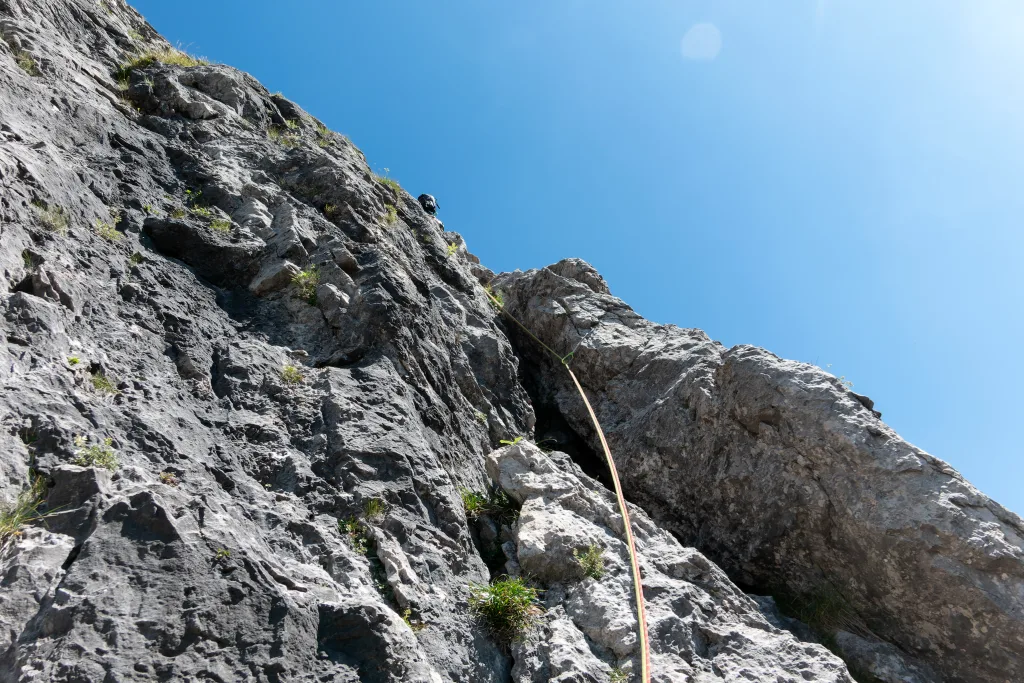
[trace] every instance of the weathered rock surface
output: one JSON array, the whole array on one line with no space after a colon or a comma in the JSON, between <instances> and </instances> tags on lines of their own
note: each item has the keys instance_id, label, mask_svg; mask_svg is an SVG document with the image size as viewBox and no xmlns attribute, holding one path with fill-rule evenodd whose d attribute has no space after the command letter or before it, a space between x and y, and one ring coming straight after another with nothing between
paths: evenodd
<instances>
[{"instance_id":1,"label":"weathered rock surface","mask_svg":"<svg viewBox=\"0 0 1024 683\"><path fill-rule=\"evenodd\" d=\"M1024 526L1020 518L981 494L947 464L904 441L880 420L871 403L816 366L783 360L750 345L726 349L701 331L649 323L612 295L599 275L585 262L570 259L542 270L499 275L493 286L504 293L507 309L560 354L575 350L571 365L589 392L616 458L627 495L683 541L703 551L741 585L812 604L830 603L824 626L829 635L854 630L891 643L884 656L864 656L865 648L848 637L836 643L867 669L877 660L876 678L890 681L895 659L905 657L906 671L934 671L927 680L993 683L1024 679ZM569 377L531 341L508 326L527 368L541 415L552 411L597 447L596 436Z\"/></svg>"},{"instance_id":2,"label":"weathered rock surface","mask_svg":"<svg viewBox=\"0 0 1024 683\"><path fill-rule=\"evenodd\" d=\"M497 451L488 457L488 471L501 488L523 505L515 532L518 562L525 574L539 578L547 587L545 598L547 612L536 634L515 646L514 680L526 682L604 680L612 669L633 670L637 647L629 557L622 537L623 523L613 493L582 473L564 453L545 454L533 444L519 443ZM820 645L799 642L788 633L771 626L752 599L740 592L721 570L694 549L681 546L669 533L659 528L637 507L630 511L640 558L652 645L653 682L690 681L851 681L844 665ZM606 572L600 579L571 574L575 561L573 551L601 548Z\"/></svg>"},{"instance_id":3,"label":"weathered rock surface","mask_svg":"<svg viewBox=\"0 0 1024 683\"><path fill-rule=\"evenodd\" d=\"M565 457L522 444L494 451L502 439L531 435L538 417L525 388L545 367L523 342L514 347L480 286L493 275L409 195L374 177L360 151L293 104L230 66L145 63L119 74L126 59L169 46L122 0L0 0L0 501L12 502L38 476L47 485L39 519L0 540L0 682L183 681L603 681L636 665L636 632L620 525L610 494ZM754 452L780 472L790 468L757 440L783 438L746 390L718 398L716 385L677 395L663 386L659 418L629 436L605 389L649 326L609 296L599 276L576 261L545 270L568 294L564 302L577 325L624 334L610 356L595 335L579 351L579 366L612 429L632 497L660 521L635 510L658 681L850 681L845 664L822 648L775 626L699 551L680 545L667 531L698 544L743 582L805 591L827 578L849 592L821 545L835 544L836 559L860 542L868 569L878 546L845 533L906 505L905 517L893 516L890 576L865 575L858 609L884 643L859 630L835 641L886 676L902 670L942 680L901 656L931 653L931 644L977 645L972 629L988 629L991 661L978 672L1016 675L1009 648L1021 618L999 609L1019 585L1019 553L1009 532L1020 523L949 473L932 492L940 463L914 450L884 490L890 499L870 503L852 494L880 484L845 437L854 418L895 443L896 438L838 387L820 389L846 412L804 410L787 454L812 469L824 450L836 456L835 506L827 523L818 520L820 491L798 476L781 492L723 478L723 492L674 485L753 465L739 457ZM534 575L548 608L529 638L506 648L469 611L470 587L503 570ZM637 365L652 368L651 390L696 347L695 379L725 354L696 332L679 341L665 331L661 352ZM797 391L760 351L746 350L728 367L762 398ZM497 481L522 507L518 520L467 520L459 489L482 491ZM964 584L991 573L996 551L1004 552L987 611L951 577L928 588L907 583L946 572ZM914 570L900 558L918 558L919 520L939 494L947 516L933 519L929 560ZM677 438L704 445L690 408L722 426L713 450L680 460ZM608 572L599 580L582 577L572 552L582 544L604 547ZM503 276L515 301L545 301L541 275ZM552 383L544 394L581 434L589 435L564 387ZM524 306L549 339L576 341L542 314ZM721 532L730 514L745 514L749 533ZM963 644L947 638L949 614L962 622ZM931 610L937 617L919 632L915 615ZM752 496L766 490L776 497L751 510ZM112 468L86 466L92 456L118 461ZM897 603L908 606L903 622L885 611ZM634 448L646 438L658 460ZM770 366L762 383L756 359Z\"/></svg>"}]
</instances>

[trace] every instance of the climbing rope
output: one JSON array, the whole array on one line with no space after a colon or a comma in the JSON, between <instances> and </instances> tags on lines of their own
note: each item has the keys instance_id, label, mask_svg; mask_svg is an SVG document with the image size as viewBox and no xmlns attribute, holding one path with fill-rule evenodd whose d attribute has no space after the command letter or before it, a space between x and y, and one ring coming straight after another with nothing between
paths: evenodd
<instances>
[{"instance_id":1,"label":"climbing rope","mask_svg":"<svg viewBox=\"0 0 1024 683\"><path fill-rule=\"evenodd\" d=\"M620 512L623 518L626 540L630 557L636 606L640 649L641 653L641 683L650 683L650 654L647 630L647 622L639 564L629 514L615 464L604 433L595 412L578 379L569 366L568 359L573 356L574 352L561 356L536 336L521 322L506 310L502 301L497 298L489 291L485 289L485 293L501 313L511 320L538 344L559 360L569 374L585 405L598 435L612 478Z\"/></svg>"}]
</instances>

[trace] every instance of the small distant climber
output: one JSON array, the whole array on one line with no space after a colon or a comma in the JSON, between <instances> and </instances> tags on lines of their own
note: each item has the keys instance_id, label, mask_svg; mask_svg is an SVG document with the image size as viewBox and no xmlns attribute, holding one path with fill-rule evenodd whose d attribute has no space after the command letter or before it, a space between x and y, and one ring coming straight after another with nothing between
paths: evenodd
<instances>
[{"instance_id":1,"label":"small distant climber","mask_svg":"<svg viewBox=\"0 0 1024 683\"><path fill-rule=\"evenodd\" d=\"M429 194L421 194L417 199L425 211L432 216L436 216L436 213L439 208L435 198Z\"/></svg>"}]
</instances>

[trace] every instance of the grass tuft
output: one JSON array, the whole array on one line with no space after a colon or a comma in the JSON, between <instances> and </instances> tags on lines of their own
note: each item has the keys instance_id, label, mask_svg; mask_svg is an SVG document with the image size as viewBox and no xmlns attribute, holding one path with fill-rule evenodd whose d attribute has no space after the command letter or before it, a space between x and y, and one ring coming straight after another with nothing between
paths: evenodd
<instances>
[{"instance_id":1,"label":"grass tuft","mask_svg":"<svg viewBox=\"0 0 1024 683\"><path fill-rule=\"evenodd\" d=\"M112 395L119 393L114 384L102 371L96 371L92 373L91 382L94 388L100 393Z\"/></svg>"},{"instance_id":2,"label":"grass tuft","mask_svg":"<svg viewBox=\"0 0 1024 683\"><path fill-rule=\"evenodd\" d=\"M34 201L33 204L39 212L38 217L40 223L50 231L62 235L67 235L69 224L69 219L67 213L62 207L54 205L48 207L40 201Z\"/></svg>"},{"instance_id":3,"label":"grass tuft","mask_svg":"<svg viewBox=\"0 0 1024 683\"><path fill-rule=\"evenodd\" d=\"M93 467L104 468L112 471L118 469L119 463L116 453L112 446L113 440L108 437L102 443L89 445L84 436L76 436L74 442L77 449L73 464L84 467Z\"/></svg>"},{"instance_id":4,"label":"grass tuft","mask_svg":"<svg viewBox=\"0 0 1024 683\"><path fill-rule=\"evenodd\" d=\"M175 48L163 48L159 49L148 50L131 58L122 64L114 74L115 80L128 80L133 70L146 68L158 64L185 67L192 67L210 64L206 59L193 56Z\"/></svg>"},{"instance_id":5,"label":"grass tuft","mask_svg":"<svg viewBox=\"0 0 1024 683\"><path fill-rule=\"evenodd\" d=\"M13 503L0 506L0 549L4 548L7 544L21 535L23 527L29 523L45 516L39 513L38 509L42 505L46 489L46 480L42 477L35 477L29 486L22 491Z\"/></svg>"},{"instance_id":6,"label":"grass tuft","mask_svg":"<svg viewBox=\"0 0 1024 683\"><path fill-rule=\"evenodd\" d=\"M383 217L384 224L389 227L397 223L398 217L397 208L391 204L385 204L385 214Z\"/></svg>"},{"instance_id":7,"label":"grass tuft","mask_svg":"<svg viewBox=\"0 0 1024 683\"><path fill-rule=\"evenodd\" d=\"M174 487L178 486L180 482L178 478L175 473L168 471L162 471L159 476L161 482L166 485Z\"/></svg>"},{"instance_id":8,"label":"grass tuft","mask_svg":"<svg viewBox=\"0 0 1024 683\"><path fill-rule=\"evenodd\" d=\"M333 132L323 124L317 121L316 128L317 144L321 147L330 147L335 145L333 137Z\"/></svg>"},{"instance_id":9,"label":"grass tuft","mask_svg":"<svg viewBox=\"0 0 1024 683\"><path fill-rule=\"evenodd\" d=\"M301 384L305 379L305 375L299 367L292 365L284 365L281 371L281 376L282 380L289 384Z\"/></svg>"},{"instance_id":10,"label":"grass tuft","mask_svg":"<svg viewBox=\"0 0 1024 683\"><path fill-rule=\"evenodd\" d=\"M212 230L223 233L230 233L232 225L231 221L226 219L215 219L208 225Z\"/></svg>"},{"instance_id":11,"label":"grass tuft","mask_svg":"<svg viewBox=\"0 0 1024 683\"><path fill-rule=\"evenodd\" d=\"M526 585L522 578L501 577L488 585L471 584L469 602L471 611L483 620L497 637L505 642L520 639L541 612L538 602L537 590Z\"/></svg>"},{"instance_id":12,"label":"grass tuft","mask_svg":"<svg viewBox=\"0 0 1024 683\"><path fill-rule=\"evenodd\" d=\"M318 267L312 265L311 267L296 273L291 280L292 285L296 287L301 298L311 305L316 305L316 292L320 282L320 273Z\"/></svg>"},{"instance_id":13,"label":"grass tuft","mask_svg":"<svg viewBox=\"0 0 1024 683\"><path fill-rule=\"evenodd\" d=\"M81 363L81 359L76 356L71 356L67 358L67 363L71 366L76 366Z\"/></svg>"},{"instance_id":14,"label":"grass tuft","mask_svg":"<svg viewBox=\"0 0 1024 683\"><path fill-rule=\"evenodd\" d=\"M20 51L15 54L15 59L18 66L29 75L35 77L40 75L38 67L33 57L27 51Z\"/></svg>"},{"instance_id":15,"label":"grass tuft","mask_svg":"<svg viewBox=\"0 0 1024 683\"><path fill-rule=\"evenodd\" d=\"M405 624L408 626L415 632L422 630L427 627L427 624L423 622L420 618L413 618L411 608L406 608L402 614L402 618Z\"/></svg>"},{"instance_id":16,"label":"grass tuft","mask_svg":"<svg viewBox=\"0 0 1024 683\"><path fill-rule=\"evenodd\" d=\"M101 219L97 218L94 226L95 232L102 238L108 241L117 242L121 240L123 236L115 227L121 220L122 216L119 211L113 210L111 213L111 223L107 223Z\"/></svg>"},{"instance_id":17,"label":"grass tuft","mask_svg":"<svg viewBox=\"0 0 1024 683\"><path fill-rule=\"evenodd\" d=\"M355 551L363 555L367 555L370 550L370 542L364 524L354 517L350 517L344 520L339 519L338 524L339 532L344 536Z\"/></svg>"},{"instance_id":18,"label":"grass tuft","mask_svg":"<svg viewBox=\"0 0 1024 683\"><path fill-rule=\"evenodd\" d=\"M400 196L402 188L399 182L389 177L389 168L384 168L385 173L384 175L374 174L374 179L378 182L384 185L394 192L396 196Z\"/></svg>"},{"instance_id":19,"label":"grass tuft","mask_svg":"<svg viewBox=\"0 0 1024 683\"><path fill-rule=\"evenodd\" d=\"M492 308L499 312L504 308L505 303L503 293L499 290L493 290L490 284L484 286L485 291L488 295L488 300Z\"/></svg>"},{"instance_id":20,"label":"grass tuft","mask_svg":"<svg viewBox=\"0 0 1024 683\"><path fill-rule=\"evenodd\" d=\"M467 518L474 519L486 515L494 518L501 524L511 524L519 517L519 509L515 501L510 497L503 490L496 488L485 494L465 488L461 488L460 493Z\"/></svg>"},{"instance_id":21,"label":"grass tuft","mask_svg":"<svg viewBox=\"0 0 1024 683\"><path fill-rule=\"evenodd\" d=\"M583 571L585 576L598 580L604 576L605 572L604 557L603 558L604 549L596 545L591 545L586 549L581 552L578 548L573 550L573 556Z\"/></svg>"},{"instance_id":22,"label":"grass tuft","mask_svg":"<svg viewBox=\"0 0 1024 683\"><path fill-rule=\"evenodd\" d=\"M364 514L366 519L370 521L379 521L385 517L387 510L387 505L382 499L376 498L369 498L364 505Z\"/></svg>"},{"instance_id":23,"label":"grass tuft","mask_svg":"<svg viewBox=\"0 0 1024 683\"><path fill-rule=\"evenodd\" d=\"M298 146L301 142L301 138L298 134L276 126L271 126L267 131L267 136L270 140L290 149Z\"/></svg>"},{"instance_id":24,"label":"grass tuft","mask_svg":"<svg viewBox=\"0 0 1024 683\"><path fill-rule=\"evenodd\" d=\"M610 671L609 678L609 683L628 683L631 677L630 674L626 673L622 668L614 668Z\"/></svg>"}]
</instances>

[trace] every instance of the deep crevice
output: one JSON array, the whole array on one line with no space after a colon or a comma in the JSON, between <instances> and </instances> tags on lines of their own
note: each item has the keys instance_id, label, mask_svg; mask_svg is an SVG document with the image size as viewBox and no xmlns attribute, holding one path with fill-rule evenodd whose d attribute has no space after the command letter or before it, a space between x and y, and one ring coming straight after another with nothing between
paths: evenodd
<instances>
[{"instance_id":1,"label":"deep crevice","mask_svg":"<svg viewBox=\"0 0 1024 683\"><path fill-rule=\"evenodd\" d=\"M611 474L603 457L590 446L586 439L573 428L562 414L555 396L555 383L548 379L554 372L564 372L564 368L556 367L545 358L539 359L530 351L523 352L522 343L533 344L532 340L526 339L522 333L507 326L505 332L519 361L519 380L529 396L536 416L535 441L540 448L564 452L590 477L600 482L610 490L614 490Z\"/></svg>"}]
</instances>

